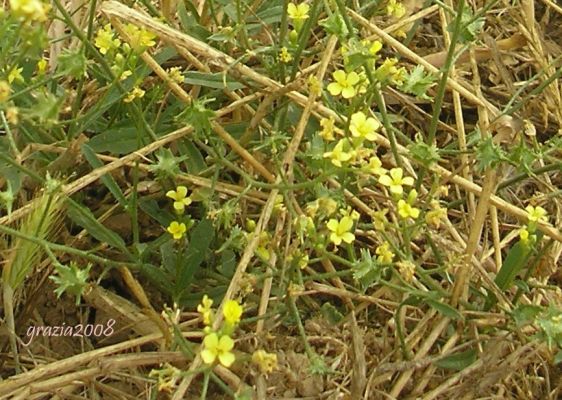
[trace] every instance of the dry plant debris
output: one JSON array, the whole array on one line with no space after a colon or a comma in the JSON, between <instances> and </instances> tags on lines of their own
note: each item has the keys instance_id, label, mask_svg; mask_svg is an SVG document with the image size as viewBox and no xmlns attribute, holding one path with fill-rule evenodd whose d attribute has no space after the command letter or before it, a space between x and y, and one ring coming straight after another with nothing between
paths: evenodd
<instances>
[{"instance_id":1,"label":"dry plant debris","mask_svg":"<svg viewBox=\"0 0 562 400\"><path fill-rule=\"evenodd\" d=\"M76 1L6 0L0 10L0 248L2 271L0 399L413 399L558 399L562 388L559 365L562 360L561 224L562 218L562 47L562 8L550 0L439 1L247 0Z\"/></svg>"}]
</instances>

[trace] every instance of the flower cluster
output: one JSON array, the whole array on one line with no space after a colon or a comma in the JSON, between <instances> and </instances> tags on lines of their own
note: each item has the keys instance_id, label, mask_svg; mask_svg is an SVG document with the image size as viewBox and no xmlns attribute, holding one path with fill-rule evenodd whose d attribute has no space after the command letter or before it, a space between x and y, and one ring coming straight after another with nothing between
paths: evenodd
<instances>
[{"instance_id":1,"label":"flower cluster","mask_svg":"<svg viewBox=\"0 0 562 400\"><path fill-rule=\"evenodd\" d=\"M225 302L222 313L224 318L224 323L222 327L219 331L213 331L211 326L214 319L214 312L212 309L213 300L209 299L206 294L202 300L201 304L197 307L197 311L201 314L205 327L204 331L206 335L203 341L203 348L201 352L201 358L206 364L213 365L217 359L219 363L227 368L231 366L235 360L235 356L232 350L234 347L234 340L230 337L239 323L240 323L243 310L242 306L234 300L229 300Z\"/></svg>"},{"instance_id":2,"label":"flower cluster","mask_svg":"<svg viewBox=\"0 0 562 400\"><path fill-rule=\"evenodd\" d=\"M121 43L120 39L116 38L110 24L106 24L103 28L98 30L95 37L94 41L94 45L98 48L101 54L105 55L109 53L110 51L118 49L120 47Z\"/></svg>"},{"instance_id":3,"label":"flower cluster","mask_svg":"<svg viewBox=\"0 0 562 400\"><path fill-rule=\"evenodd\" d=\"M522 243L528 244L533 243L536 239L535 233L538 227L538 224L548 222L547 211L543 207L539 206L534 206L530 205L526 207L527 215L528 222L526 226L522 227L519 233L520 239Z\"/></svg>"},{"instance_id":4,"label":"flower cluster","mask_svg":"<svg viewBox=\"0 0 562 400\"><path fill-rule=\"evenodd\" d=\"M34 21L41 22L46 21L50 6L40 0L10 0L10 9L14 16L18 18L22 19L26 21Z\"/></svg>"},{"instance_id":5,"label":"flower cluster","mask_svg":"<svg viewBox=\"0 0 562 400\"><path fill-rule=\"evenodd\" d=\"M156 43L155 41L156 35L149 31L129 23L130 24L125 25L124 30L125 34L129 37L130 45L134 51L140 53L149 47L153 47Z\"/></svg>"},{"instance_id":6,"label":"flower cluster","mask_svg":"<svg viewBox=\"0 0 562 400\"><path fill-rule=\"evenodd\" d=\"M173 205L175 212L179 215L183 215L186 207L192 203L192 198L187 196L187 188L184 186L179 186L174 190L169 190L166 194L166 196L174 200ZM184 222L172 221L166 230L172 235L175 240L178 240L182 238L187 230L187 226Z\"/></svg>"}]
</instances>

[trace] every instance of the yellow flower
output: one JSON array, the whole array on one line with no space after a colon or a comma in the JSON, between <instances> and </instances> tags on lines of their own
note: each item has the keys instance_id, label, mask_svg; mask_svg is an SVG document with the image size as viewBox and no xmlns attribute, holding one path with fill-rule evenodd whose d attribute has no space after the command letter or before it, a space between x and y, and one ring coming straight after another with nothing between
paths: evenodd
<instances>
[{"instance_id":1,"label":"yellow flower","mask_svg":"<svg viewBox=\"0 0 562 400\"><path fill-rule=\"evenodd\" d=\"M386 58L382 64L375 71L375 77L379 82L384 82L388 79L398 78L401 74L406 71L400 71L396 66L398 60L395 58Z\"/></svg>"},{"instance_id":2,"label":"yellow flower","mask_svg":"<svg viewBox=\"0 0 562 400\"><path fill-rule=\"evenodd\" d=\"M176 221L172 221L166 230L172 235L175 240L177 240L181 239L184 235L187 229L185 224L183 223L179 223Z\"/></svg>"},{"instance_id":3,"label":"yellow flower","mask_svg":"<svg viewBox=\"0 0 562 400\"><path fill-rule=\"evenodd\" d=\"M228 300L225 304L223 310L223 315L226 322L233 326L239 323L243 312L243 307L234 300Z\"/></svg>"},{"instance_id":4,"label":"yellow flower","mask_svg":"<svg viewBox=\"0 0 562 400\"><path fill-rule=\"evenodd\" d=\"M293 59L292 55L289 53L287 48L286 47L282 47L280 51L279 56L280 61L284 63L288 63L292 61Z\"/></svg>"},{"instance_id":5,"label":"yellow flower","mask_svg":"<svg viewBox=\"0 0 562 400\"><path fill-rule=\"evenodd\" d=\"M235 360L235 356L231 351L234 346L234 341L227 335L222 335L219 340L218 334L214 332L207 335L203 341L204 348L201 352L201 357L206 364L213 364L217 358L222 365L227 368L231 366Z\"/></svg>"},{"instance_id":6,"label":"yellow flower","mask_svg":"<svg viewBox=\"0 0 562 400\"><path fill-rule=\"evenodd\" d=\"M360 219L360 215L358 211L357 211L351 207L348 206L346 209L340 209L339 211L342 216L347 216L351 218L352 220L357 221Z\"/></svg>"},{"instance_id":7,"label":"yellow flower","mask_svg":"<svg viewBox=\"0 0 562 400\"><path fill-rule=\"evenodd\" d=\"M330 158L333 165L338 167L342 167L342 163L350 160L353 156L353 152L345 152L343 149L344 144L346 143L346 139L341 139L336 145L331 152L326 152L323 154L324 158Z\"/></svg>"},{"instance_id":8,"label":"yellow flower","mask_svg":"<svg viewBox=\"0 0 562 400\"><path fill-rule=\"evenodd\" d=\"M527 214L529 221L534 222L542 221L545 222L547 221L547 216L546 218L547 213L545 209L540 206L534 207L530 205L526 207Z\"/></svg>"},{"instance_id":9,"label":"yellow flower","mask_svg":"<svg viewBox=\"0 0 562 400\"><path fill-rule=\"evenodd\" d=\"M413 262L409 261L401 261L396 264L398 267L400 275L401 275L406 282L411 282L413 279L415 272L415 265Z\"/></svg>"},{"instance_id":10,"label":"yellow flower","mask_svg":"<svg viewBox=\"0 0 562 400\"><path fill-rule=\"evenodd\" d=\"M348 216L344 216L339 221L336 219L330 219L327 224L327 228L331 231L330 239L336 246L340 245L342 241L348 243L352 243L355 239L354 234L350 232L353 226L353 219Z\"/></svg>"},{"instance_id":11,"label":"yellow flower","mask_svg":"<svg viewBox=\"0 0 562 400\"><path fill-rule=\"evenodd\" d=\"M37 71L39 75L43 75L46 71L48 63L46 59L44 58L43 58L37 62Z\"/></svg>"},{"instance_id":12,"label":"yellow flower","mask_svg":"<svg viewBox=\"0 0 562 400\"><path fill-rule=\"evenodd\" d=\"M169 76L171 80L179 84L180 84L184 83L184 79L185 79L179 67L172 67L167 71Z\"/></svg>"},{"instance_id":13,"label":"yellow flower","mask_svg":"<svg viewBox=\"0 0 562 400\"><path fill-rule=\"evenodd\" d=\"M309 216L315 218L318 212L322 216L329 216L333 215L336 211L338 206L336 201L328 197L324 196L314 201L307 204L306 208L306 212Z\"/></svg>"},{"instance_id":14,"label":"yellow flower","mask_svg":"<svg viewBox=\"0 0 562 400\"><path fill-rule=\"evenodd\" d=\"M9 72L8 77L8 81L10 84L15 81L22 82L24 82L24 79L21 73L23 71L23 67L18 68L16 67L15 67Z\"/></svg>"},{"instance_id":15,"label":"yellow flower","mask_svg":"<svg viewBox=\"0 0 562 400\"><path fill-rule=\"evenodd\" d=\"M2 103L6 101L9 97L11 92L11 88L9 83L8 82L4 80L0 80L0 103Z\"/></svg>"},{"instance_id":16,"label":"yellow flower","mask_svg":"<svg viewBox=\"0 0 562 400\"><path fill-rule=\"evenodd\" d=\"M175 191L171 190L166 193L166 196L174 200L173 206L178 214L183 214L186 206L188 206L192 203L192 199L190 197L186 197L187 193L187 188L184 186L178 186Z\"/></svg>"},{"instance_id":17,"label":"yellow flower","mask_svg":"<svg viewBox=\"0 0 562 400\"><path fill-rule=\"evenodd\" d=\"M404 5L396 0L389 0L389 1L386 7L388 17L389 16L391 15L398 19L405 15L406 11Z\"/></svg>"},{"instance_id":18,"label":"yellow flower","mask_svg":"<svg viewBox=\"0 0 562 400\"><path fill-rule=\"evenodd\" d=\"M145 92L145 91L137 86L135 86L132 91L127 94L123 101L126 103L130 103L131 102L136 98L141 98L144 96Z\"/></svg>"},{"instance_id":19,"label":"yellow flower","mask_svg":"<svg viewBox=\"0 0 562 400\"><path fill-rule=\"evenodd\" d=\"M140 52L146 48L154 46L156 43L155 41L156 35L149 31L138 27L134 25L129 23L124 28L125 33L126 33L130 40L129 42L133 50Z\"/></svg>"},{"instance_id":20,"label":"yellow flower","mask_svg":"<svg viewBox=\"0 0 562 400\"><path fill-rule=\"evenodd\" d=\"M390 170L390 175L382 175L379 179L379 183L390 188L390 192L394 194L401 195L403 191L402 185L411 186L414 184L414 179L411 177L403 177L403 172L402 168L394 168Z\"/></svg>"},{"instance_id":21,"label":"yellow flower","mask_svg":"<svg viewBox=\"0 0 562 400\"><path fill-rule=\"evenodd\" d=\"M50 9L50 5L46 4L39 0L10 0L10 9L14 16L28 20L42 22L47 19L47 14Z\"/></svg>"},{"instance_id":22,"label":"yellow flower","mask_svg":"<svg viewBox=\"0 0 562 400\"><path fill-rule=\"evenodd\" d=\"M334 133L335 122L334 117L329 117L331 118L323 118L320 120L320 124L322 128L320 135L323 139L327 141L331 141L335 140Z\"/></svg>"},{"instance_id":23,"label":"yellow flower","mask_svg":"<svg viewBox=\"0 0 562 400\"><path fill-rule=\"evenodd\" d=\"M403 199L398 200L398 212L401 217L405 219L410 218L417 219L420 213L419 209L414 207Z\"/></svg>"},{"instance_id":24,"label":"yellow flower","mask_svg":"<svg viewBox=\"0 0 562 400\"><path fill-rule=\"evenodd\" d=\"M17 107L8 107L6 110L6 118L10 124L15 125L17 125L19 121L19 111Z\"/></svg>"},{"instance_id":25,"label":"yellow flower","mask_svg":"<svg viewBox=\"0 0 562 400\"><path fill-rule=\"evenodd\" d=\"M342 95L346 99L352 98L356 95L357 91L355 85L359 84L360 79L359 75L355 72L351 71L348 75L342 70L337 70L332 74L334 82L330 83L327 88L331 95L336 96Z\"/></svg>"},{"instance_id":26,"label":"yellow flower","mask_svg":"<svg viewBox=\"0 0 562 400\"><path fill-rule=\"evenodd\" d=\"M388 242L384 242L382 245L378 246L376 250L376 254L378 255L377 260L383 264L387 264L391 263L394 257L394 253L391 251L390 246Z\"/></svg>"},{"instance_id":27,"label":"yellow flower","mask_svg":"<svg viewBox=\"0 0 562 400\"><path fill-rule=\"evenodd\" d=\"M119 80L123 81L124 80L128 78L128 77L132 75L132 71L128 70L126 70L122 72L119 78Z\"/></svg>"},{"instance_id":28,"label":"yellow flower","mask_svg":"<svg viewBox=\"0 0 562 400\"><path fill-rule=\"evenodd\" d=\"M204 295L203 300L202 298L201 304L198 305L197 310L202 316L203 318L203 322L206 326L210 326L212 323L213 316L213 312L211 308L214 300L210 299L207 295Z\"/></svg>"},{"instance_id":29,"label":"yellow flower","mask_svg":"<svg viewBox=\"0 0 562 400\"><path fill-rule=\"evenodd\" d=\"M294 3L289 3L287 7L287 13L289 17L290 18L294 20L304 20L308 18L309 17L308 13L310 8L308 4L304 4L304 3L298 5L292 4Z\"/></svg>"},{"instance_id":30,"label":"yellow flower","mask_svg":"<svg viewBox=\"0 0 562 400\"><path fill-rule=\"evenodd\" d=\"M277 368L277 354L268 353L261 349L254 352L252 356L252 362L257 365L262 373L266 374L271 372Z\"/></svg>"},{"instance_id":31,"label":"yellow flower","mask_svg":"<svg viewBox=\"0 0 562 400\"><path fill-rule=\"evenodd\" d=\"M309 88L310 93L314 94L316 96L320 96L322 93L322 87L321 83L317 77L313 75L310 75L307 81Z\"/></svg>"},{"instance_id":32,"label":"yellow flower","mask_svg":"<svg viewBox=\"0 0 562 400\"><path fill-rule=\"evenodd\" d=\"M404 80L406 76L406 70L404 67L400 67L395 70L390 76L391 81L392 81L395 85L400 86L404 83Z\"/></svg>"},{"instance_id":33,"label":"yellow flower","mask_svg":"<svg viewBox=\"0 0 562 400\"><path fill-rule=\"evenodd\" d=\"M176 386L177 382L181 377L181 371L177 368L167 363L160 369L154 369L149 372L149 377L158 379L158 392L172 393Z\"/></svg>"},{"instance_id":34,"label":"yellow flower","mask_svg":"<svg viewBox=\"0 0 562 400\"><path fill-rule=\"evenodd\" d=\"M440 205L438 200L432 200L430 204L431 204L432 210L427 212L425 219L426 223L433 226L438 229L439 229L442 220L447 219L447 209L441 206Z\"/></svg>"},{"instance_id":35,"label":"yellow flower","mask_svg":"<svg viewBox=\"0 0 562 400\"><path fill-rule=\"evenodd\" d=\"M367 172L371 174L380 176L385 175L388 171L384 168L382 167L382 163L379 157L375 156L369 158L369 163L364 166L364 168Z\"/></svg>"},{"instance_id":36,"label":"yellow flower","mask_svg":"<svg viewBox=\"0 0 562 400\"><path fill-rule=\"evenodd\" d=\"M380 123L377 119L370 117L367 118L363 112L359 111L351 115L350 131L353 137L361 138L366 139L370 141L375 141L377 137L376 130L380 127Z\"/></svg>"},{"instance_id":37,"label":"yellow flower","mask_svg":"<svg viewBox=\"0 0 562 400\"><path fill-rule=\"evenodd\" d=\"M298 259L298 261L297 263L300 269L303 270L308 266L309 260L309 255L307 254L303 254L305 255L301 255Z\"/></svg>"},{"instance_id":38,"label":"yellow flower","mask_svg":"<svg viewBox=\"0 0 562 400\"><path fill-rule=\"evenodd\" d=\"M94 45L99 49L100 53L104 55L112 49L116 49L120 46L121 42L119 39L115 38L111 28L111 24L106 24L103 28L98 30L94 41Z\"/></svg>"},{"instance_id":39,"label":"yellow flower","mask_svg":"<svg viewBox=\"0 0 562 400\"><path fill-rule=\"evenodd\" d=\"M388 224L388 221L385 215L388 213L388 209L384 209L379 211L374 212L371 217L372 219L373 224L376 230L383 232L385 231L386 224Z\"/></svg>"},{"instance_id":40,"label":"yellow flower","mask_svg":"<svg viewBox=\"0 0 562 400\"><path fill-rule=\"evenodd\" d=\"M263 231L261 231L259 237L259 243L255 251L255 254L263 260L265 261L269 261L271 257L271 255L269 249L268 249L271 239L269 232Z\"/></svg>"},{"instance_id":41,"label":"yellow flower","mask_svg":"<svg viewBox=\"0 0 562 400\"><path fill-rule=\"evenodd\" d=\"M530 236L530 232L528 231L526 227L524 228L522 228L519 232L519 236L521 241L525 243L526 242L528 242Z\"/></svg>"},{"instance_id":42,"label":"yellow flower","mask_svg":"<svg viewBox=\"0 0 562 400\"><path fill-rule=\"evenodd\" d=\"M373 41L375 42L372 42L369 48L369 53L374 56L375 55L381 50L383 46L381 42L377 40Z\"/></svg>"}]
</instances>

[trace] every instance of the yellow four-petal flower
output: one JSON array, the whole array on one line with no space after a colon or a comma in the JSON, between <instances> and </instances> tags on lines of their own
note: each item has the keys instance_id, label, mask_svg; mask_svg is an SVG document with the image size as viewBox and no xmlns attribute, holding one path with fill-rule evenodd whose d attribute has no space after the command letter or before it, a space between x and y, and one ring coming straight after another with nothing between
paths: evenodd
<instances>
[{"instance_id":1,"label":"yellow four-petal flower","mask_svg":"<svg viewBox=\"0 0 562 400\"><path fill-rule=\"evenodd\" d=\"M347 244L354 242L355 238L354 234L350 232L353 226L353 219L349 216L343 216L339 221L336 219L330 219L327 224L328 229L331 230L330 239L336 246L340 245L343 240Z\"/></svg>"},{"instance_id":2,"label":"yellow four-petal flower","mask_svg":"<svg viewBox=\"0 0 562 400\"><path fill-rule=\"evenodd\" d=\"M206 336L203 342L204 348L201 353L201 357L206 364L213 364L217 358L222 365L228 368L232 365L235 360L235 356L231 351L234 346L234 341L227 334L220 337L214 332Z\"/></svg>"}]
</instances>

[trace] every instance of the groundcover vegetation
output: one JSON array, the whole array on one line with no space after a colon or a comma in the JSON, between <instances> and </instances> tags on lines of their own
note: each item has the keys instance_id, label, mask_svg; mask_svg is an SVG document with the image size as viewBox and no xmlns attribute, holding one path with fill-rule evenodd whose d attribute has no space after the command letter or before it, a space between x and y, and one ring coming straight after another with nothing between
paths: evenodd
<instances>
[{"instance_id":1,"label":"groundcover vegetation","mask_svg":"<svg viewBox=\"0 0 562 400\"><path fill-rule=\"evenodd\" d=\"M5 399L485 399L558 399L562 356L562 293L560 289L562 154L562 47L562 8L555 1L351 0L142 0L138 1L6 0L0 10L0 202L1 318L0 398Z\"/></svg>"}]
</instances>

